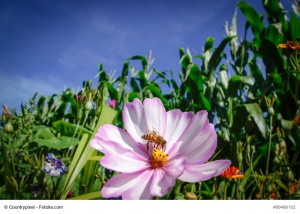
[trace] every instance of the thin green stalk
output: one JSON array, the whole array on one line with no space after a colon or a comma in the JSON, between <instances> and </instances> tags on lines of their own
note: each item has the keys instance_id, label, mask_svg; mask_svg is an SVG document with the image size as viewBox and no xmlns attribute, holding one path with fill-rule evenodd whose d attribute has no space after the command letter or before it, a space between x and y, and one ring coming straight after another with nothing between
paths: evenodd
<instances>
[{"instance_id":1,"label":"thin green stalk","mask_svg":"<svg viewBox=\"0 0 300 214\"><path fill-rule=\"evenodd\" d=\"M253 175L257 185L259 188L259 184L254 173L253 166L252 167L253 157L253 153L254 155L253 151L250 158L249 156L247 157L251 159L249 161L249 165L251 169Z\"/></svg>"},{"instance_id":2,"label":"thin green stalk","mask_svg":"<svg viewBox=\"0 0 300 214\"><path fill-rule=\"evenodd\" d=\"M10 152L12 165L12 169L14 177L16 177L15 166L14 160L13 147L10 136L10 133L8 133L8 144L10 147Z\"/></svg>"},{"instance_id":3,"label":"thin green stalk","mask_svg":"<svg viewBox=\"0 0 300 214\"><path fill-rule=\"evenodd\" d=\"M267 159L266 172L266 176L268 176L269 170L269 161L270 157L271 145L272 133L272 129L273 115L271 115L270 118L270 128L269 133L270 131L269 136L269 143L268 154Z\"/></svg>"},{"instance_id":4,"label":"thin green stalk","mask_svg":"<svg viewBox=\"0 0 300 214\"><path fill-rule=\"evenodd\" d=\"M82 127L84 127L85 124L88 117L89 111L87 111L83 122ZM82 129L80 129L79 135L77 137L78 140L80 136L83 128Z\"/></svg>"},{"instance_id":5,"label":"thin green stalk","mask_svg":"<svg viewBox=\"0 0 300 214\"><path fill-rule=\"evenodd\" d=\"M227 186L228 182L226 179L224 187L224 200L227 200Z\"/></svg>"}]
</instances>

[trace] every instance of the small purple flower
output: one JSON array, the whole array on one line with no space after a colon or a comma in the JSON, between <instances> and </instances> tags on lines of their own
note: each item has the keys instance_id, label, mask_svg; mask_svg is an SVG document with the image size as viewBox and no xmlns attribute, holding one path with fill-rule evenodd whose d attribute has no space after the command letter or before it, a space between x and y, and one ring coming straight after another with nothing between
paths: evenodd
<instances>
[{"instance_id":1,"label":"small purple flower","mask_svg":"<svg viewBox=\"0 0 300 214\"><path fill-rule=\"evenodd\" d=\"M49 153L46 157L45 166L42 170L45 172L47 172L50 176L55 177L59 177L59 176L68 172L68 169L62 161L62 160L57 158L51 153Z\"/></svg>"},{"instance_id":2,"label":"small purple flower","mask_svg":"<svg viewBox=\"0 0 300 214\"><path fill-rule=\"evenodd\" d=\"M117 102L115 99L111 99L113 100L110 100L109 104L112 109L113 107L113 110L116 106Z\"/></svg>"}]
</instances>

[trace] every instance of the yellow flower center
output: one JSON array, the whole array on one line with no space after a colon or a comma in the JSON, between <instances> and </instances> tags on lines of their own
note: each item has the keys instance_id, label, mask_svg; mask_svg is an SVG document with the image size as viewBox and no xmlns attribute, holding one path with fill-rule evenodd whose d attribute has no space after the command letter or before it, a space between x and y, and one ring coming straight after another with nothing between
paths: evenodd
<instances>
[{"instance_id":1,"label":"yellow flower center","mask_svg":"<svg viewBox=\"0 0 300 214\"><path fill-rule=\"evenodd\" d=\"M167 154L161 150L156 148L153 148L151 158L150 156L150 161L153 169L158 168L162 168L165 164L166 166L167 162L168 154Z\"/></svg>"}]
</instances>

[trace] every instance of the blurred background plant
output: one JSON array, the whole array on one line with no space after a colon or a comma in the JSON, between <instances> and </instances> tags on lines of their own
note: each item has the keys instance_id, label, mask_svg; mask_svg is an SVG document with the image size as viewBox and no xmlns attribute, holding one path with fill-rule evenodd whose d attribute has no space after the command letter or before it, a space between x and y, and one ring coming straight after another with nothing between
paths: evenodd
<instances>
[{"instance_id":1,"label":"blurred background plant","mask_svg":"<svg viewBox=\"0 0 300 214\"><path fill-rule=\"evenodd\" d=\"M47 98L41 95L37 101L37 92L25 105L21 105L22 111L18 113L4 105L1 119L0 140L0 195L1 199L96 199L101 198L100 190L107 181L117 173L104 168L98 163L103 155L90 148L88 143L102 124L111 123L124 129L121 112L125 103L138 99L157 97L161 99L167 110L176 109L196 112L202 110L208 110L210 122L214 123L218 137L218 145L214 159L228 159L232 161L232 167L221 176L204 182L187 184L178 181L168 194L160 199L300 199L299 185L300 177L299 165L300 137L300 109L299 86L300 80L299 39L300 35L299 0L293 3L293 11L287 13L277 0L263 1L263 5L267 15L265 24L263 16L259 14L245 1L239 2L230 26L227 22L224 27L226 36L219 45L215 46L213 37L207 38L201 55L192 56L189 49L180 48L179 52L181 69L178 73L180 81L176 81L172 70L160 71L151 67L154 62L151 51L148 57L134 56L126 59L120 76L115 77L115 71L106 72L100 63L97 84L92 90L92 81L83 81L82 87L76 92L68 88L60 94L55 94ZM45 156L49 157L50 152L60 162L68 167L68 174L52 177L45 168ZM241 11L247 20L245 24L245 34L241 36L237 35L237 10ZM131 63L134 59L141 62L141 70L135 70Z\"/></svg>"}]
</instances>

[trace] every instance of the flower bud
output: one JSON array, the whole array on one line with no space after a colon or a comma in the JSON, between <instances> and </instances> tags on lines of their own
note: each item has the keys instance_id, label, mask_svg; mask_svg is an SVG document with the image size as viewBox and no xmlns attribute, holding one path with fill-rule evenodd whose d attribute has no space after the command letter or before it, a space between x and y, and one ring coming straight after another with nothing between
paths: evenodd
<instances>
[{"instance_id":1,"label":"flower bud","mask_svg":"<svg viewBox=\"0 0 300 214\"><path fill-rule=\"evenodd\" d=\"M293 171L290 169L286 171L284 175L284 179L288 182L292 182L294 179Z\"/></svg>"},{"instance_id":2,"label":"flower bud","mask_svg":"<svg viewBox=\"0 0 300 214\"><path fill-rule=\"evenodd\" d=\"M268 107L268 113L273 116L275 112L274 113L274 109L271 105L271 107Z\"/></svg>"},{"instance_id":3,"label":"flower bud","mask_svg":"<svg viewBox=\"0 0 300 214\"><path fill-rule=\"evenodd\" d=\"M243 156L241 151L240 154L239 152L237 156L237 160L240 164L243 160Z\"/></svg>"},{"instance_id":4,"label":"flower bud","mask_svg":"<svg viewBox=\"0 0 300 214\"><path fill-rule=\"evenodd\" d=\"M274 160L273 158L273 163L275 164L279 164L280 162L281 161L279 156L275 156Z\"/></svg>"},{"instance_id":5,"label":"flower bud","mask_svg":"<svg viewBox=\"0 0 300 214\"><path fill-rule=\"evenodd\" d=\"M246 148L246 153L249 155L251 151L250 149L250 145L248 144Z\"/></svg>"},{"instance_id":6,"label":"flower bud","mask_svg":"<svg viewBox=\"0 0 300 214\"><path fill-rule=\"evenodd\" d=\"M87 101L85 105L85 109L86 111L90 111L92 108L92 102L91 101Z\"/></svg>"},{"instance_id":7,"label":"flower bud","mask_svg":"<svg viewBox=\"0 0 300 214\"><path fill-rule=\"evenodd\" d=\"M284 151L286 151L286 144L284 140L281 140L281 142L279 144L280 149Z\"/></svg>"},{"instance_id":8,"label":"flower bud","mask_svg":"<svg viewBox=\"0 0 300 214\"><path fill-rule=\"evenodd\" d=\"M256 152L255 145L252 145L251 148L253 153L255 153Z\"/></svg>"},{"instance_id":9,"label":"flower bud","mask_svg":"<svg viewBox=\"0 0 300 214\"><path fill-rule=\"evenodd\" d=\"M197 197L195 193L191 192L187 192L185 195L185 198L189 200L197 200Z\"/></svg>"},{"instance_id":10,"label":"flower bud","mask_svg":"<svg viewBox=\"0 0 300 214\"><path fill-rule=\"evenodd\" d=\"M114 98L113 100L110 100L109 104L112 109L113 107L113 110L116 106L117 102Z\"/></svg>"},{"instance_id":11,"label":"flower bud","mask_svg":"<svg viewBox=\"0 0 300 214\"><path fill-rule=\"evenodd\" d=\"M13 132L13 127L11 123L9 122L8 122L4 124L4 130L6 133L10 133Z\"/></svg>"}]
</instances>

